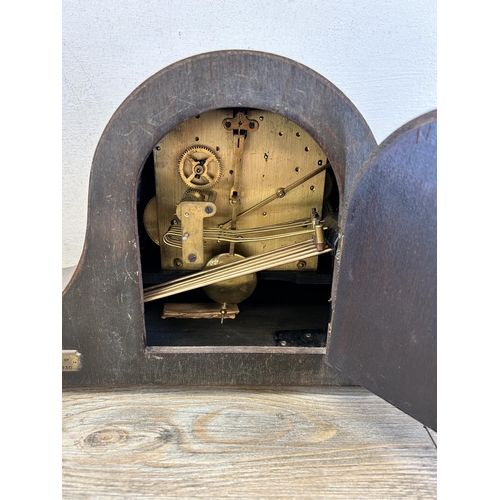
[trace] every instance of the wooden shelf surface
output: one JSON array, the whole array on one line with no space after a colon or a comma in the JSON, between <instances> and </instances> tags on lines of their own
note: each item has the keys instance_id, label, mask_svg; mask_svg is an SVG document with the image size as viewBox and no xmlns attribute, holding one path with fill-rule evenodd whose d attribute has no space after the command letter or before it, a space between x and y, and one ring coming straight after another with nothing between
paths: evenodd
<instances>
[{"instance_id":1,"label":"wooden shelf surface","mask_svg":"<svg viewBox=\"0 0 500 500\"><path fill-rule=\"evenodd\" d=\"M359 387L282 388L165 388L145 386L141 387L105 389L63 389L63 499L140 498L234 498L389 499L436 498L437 435L381 399Z\"/></svg>"}]
</instances>

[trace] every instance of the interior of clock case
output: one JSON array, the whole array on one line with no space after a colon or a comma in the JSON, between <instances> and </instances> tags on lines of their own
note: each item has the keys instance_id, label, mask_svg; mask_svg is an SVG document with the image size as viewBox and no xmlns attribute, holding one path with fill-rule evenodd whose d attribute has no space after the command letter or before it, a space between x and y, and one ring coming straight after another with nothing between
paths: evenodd
<instances>
[{"instance_id":1,"label":"interior of clock case","mask_svg":"<svg viewBox=\"0 0 500 500\"><path fill-rule=\"evenodd\" d=\"M305 130L278 114L254 109L218 109L192 117L175 128L159 141L144 165L138 185L137 206L147 342L148 346L230 346L325 347L330 314L330 304L339 200L338 188L329 160L319 146Z\"/></svg>"}]
</instances>

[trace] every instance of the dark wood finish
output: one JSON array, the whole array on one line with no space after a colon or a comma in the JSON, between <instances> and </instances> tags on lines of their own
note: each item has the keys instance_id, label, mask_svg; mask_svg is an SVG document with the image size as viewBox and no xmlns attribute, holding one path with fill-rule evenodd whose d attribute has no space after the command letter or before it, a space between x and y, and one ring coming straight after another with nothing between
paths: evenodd
<instances>
[{"instance_id":1,"label":"dark wood finish","mask_svg":"<svg viewBox=\"0 0 500 500\"><path fill-rule=\"evenodd\" d=\"M133 499L190 498L297 499L435 499L437 495L437 450L423 426L402 412L362 388L292 388L278 391L274 388L164 388L143 386L139 388L96 389L92 390L68 389L63 392L62 447L62 498L69 500L107 498Z\"/></svg>"},{"instance_id":2,"label":"dark wood finish","mask_svg":"<svg viewBox=\"0 0 500 500\"><path fill-rule=\"evenodd\" d=\"M437 112L431 112L411 122L394 133L375 150L361 170L349 199L345 222L341 262L338 273L331 339L328 350L329 362L349 377L421 421L432 429L436 429L436 345L437 313L436 240L436 168Z\"/></svg>"},{"instance_id":3,"label":"dark wood finish","mask_svg":"<svg viewBox=\"0 0 500 500\"><path fill-rule=\"evenodd\" d=\"M228 320L221 324L220 319L198 319L187 324L185 318L175 318L161 319L162 301L156 301L145 305L145 317L148 324L148 346L155 346L249 346L275 346L275 332L285 329L316 329L321 328L325 331L329 318L329 309L322 304L317 306L303 306L295 304L291 306L286 304L270 305L255 304L243 302L239 307L240 311L234 321ZM296 314L289 314L292 306ZM238 321L245 314L245 322Z\"/></svg>"},{"instance_id":4,"label":"dark wood finish","mask_svg":"<svg viewBox=\"0 0 500 500\"><path fill-rule=\"evenodd\" d=\"M141 271L136 206L137 184L142 168L153 148L164 135L186 119L211 109L245 107L276 112L293 121L309 133L323 149L332 164L339 188L342 218L342 205L362 164L377 144L364 119L348 99L331 83L315 72L291 60L265 53L241 51L225 51L205 54L187 59L166 68L147 80L128 97L112 117L98 144L91 169L87 229L83 253L76 270L63 294L63 349L76 349L82 353L82 370L76 373L63 373L64 385L101 384L204 384L287 385L348 383L347 379L325 364L321 354L279 354L273 353L149 354L146 349Z\"/></svg>"}]
</instances>

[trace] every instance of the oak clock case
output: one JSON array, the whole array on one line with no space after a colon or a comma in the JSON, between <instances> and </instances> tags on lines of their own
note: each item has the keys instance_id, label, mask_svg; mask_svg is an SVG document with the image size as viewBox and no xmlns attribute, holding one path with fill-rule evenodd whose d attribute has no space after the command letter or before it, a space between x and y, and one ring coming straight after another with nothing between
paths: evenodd
<instances>
[{"instance_id":1,"label":"oak clock case","mask_svg":"<svg viewBox=\"0 0 500 500\"><path fill-rule=\"evenodd\" d=\"M435 165L436 113L430 113L405 125L378 147L369 128L359 111L337 87L310 69L288 59L265 53L245 51L220 51L192 57L165 68L138 87L116 111L102 135L92 163L87 230L82 258L63 294L63 343L64 385L162 384L167 385L326 385L361 384L435 429Z\"/></svg>"}]
</instances>

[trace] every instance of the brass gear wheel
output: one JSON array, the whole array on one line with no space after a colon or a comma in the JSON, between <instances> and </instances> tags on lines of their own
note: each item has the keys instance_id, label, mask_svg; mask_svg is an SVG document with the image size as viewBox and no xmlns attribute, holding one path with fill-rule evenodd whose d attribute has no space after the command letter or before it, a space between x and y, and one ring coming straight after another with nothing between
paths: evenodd
<instances>
[{"instance_id":1,"label":"brass gear wheel","mask_svg":"<svg viewBox=\"0 0 500 500\"><path fill-rule=\"evenodd\" d=\"M207 195L207 193L204 194L202 190L201 192L199 189L190 188L183 194L182 199L182 201L206 201Z\"/></svg>"},{"instance_id":2,"label":"brass gear wheel","mask_svg":"<svg viewBox=\"0 0 500 500\"><path fill-rule=\"evenodd\" d=\"M186 185L193 189L202 190L211 188L217 183L221 175L221 170L220 163L213 151L206 147L202 146L194 146L187 149L181 156L179 160L179 172L180 176Z\"/></svg>"}]
</instances>

